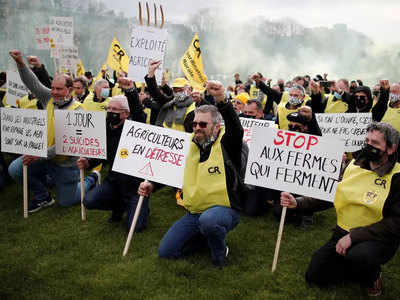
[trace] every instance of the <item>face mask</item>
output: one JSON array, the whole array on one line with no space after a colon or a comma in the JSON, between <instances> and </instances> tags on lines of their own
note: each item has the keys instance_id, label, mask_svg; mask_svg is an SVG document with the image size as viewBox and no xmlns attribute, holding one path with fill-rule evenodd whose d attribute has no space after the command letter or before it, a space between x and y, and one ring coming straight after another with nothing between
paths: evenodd
<instances>
[{"instance_id":1,"label":"face mask","mask_svg":"<svg viewBox=\"0 0 400 300\"><path fill-rule=\"evenodd\" d=\"M285 87L284 90L284 91L289 92L290 88L289 87Z\"/></svg>"},{"instance_id":2,"label":"face mask","mask_svg":"<svg viewBox=\"0 0 400 300\"><path fill-rule=\"evenodd\" d=\"M288 126L290 131L293 131L302 133L302 130L300 126L294 125L290 125Z\"/></svg>"},{"instance_id":3,"label":"face mask","mask_svg":"<svg viewBox=\"0 0 400 300\"><path fill-rule=\"evenodd\" d=\"M296 106L301 104L302 103L302 99L301 99L297 97L290 96L288 102L292 105Z\"/></svg>"},{"instance_id":4,"label":"face mask","mask_svg":"<svg viewBox=\"0 0 400 300\"><path fill-rule=\"evenodd\" d=\"M355 103L356 107L360 109L361 108L365 107L367 100L366 102L366 97L364 96L358 96L360 97L356 97Z\"/></svg>"},{"instance_id":5,"label":"face mask","mask_svg":"<svg viewBox=\"0 0 400 300\"><path fill-rule=\"evenodd\" d=\"M106 117L107 121L110 125L115 126L117 125L121 122L120 115L119 113L109 112L107 112L107 116Z\"/></svg>"},{"instance_id":6,"label":"face mask","mask_svg":"<svg viewBox=\"0 0 400 300\"><path fill-rule=\"evenodd\" d=\"M400 96L398 94L390 93L389 96L389 100L390 104L393 104L399 101L400 100Z\"/></svg>"},{"instance_id":7,"label":"face mask","mask_svg":"<svg viewBox=\"0 0 400 300\"><path fill-rule=\"evenodd\" d=\"M174 98L177 102L181 102L185 100L186 96L186 93L184 92L176 92L178 93L174 93Z\"/></svg>"},{"instance_id":8,"label":"face mask","mask_svg":"<svg viewBox=\"0 0 400 300\"><path fill-rule=\"evenodd\" d=\"M71 101L71 99L67 99L65 98L56 102L55 100L54 103L57 107L61 107L65 105L69 102Z\"/></svg>"},{"instance_id":9,"label":"face mask","mask_svg":"<svg viewBox=\"0 0 400 300\"><path fill-rule=\"evenodd\" d=\"M109 90L110 92L109 88L102 88L101 91L101 97L104 98L104 99L109 97Z\"/></svg>"},{"instance_id":10,"label":"face mask","mask_svg":"<svg viewBox=\"0 0 400 300\"><path fill-rule=\"evenodd\" d=\"M242 117L247 118L253 119L256 117L251 115L245 114L243 114Z\"/></svg>"},{"instance_id":11,"label":"face mask","mask_svg":"<svg viewBox=\"0 0 400 300\"><path fill-rule=\"evenodd\" d=\"M369 144L366 144L362 150L361 155L362 155L370 161L372 162L376 162L379 161L382 155L382 151L379 149Z\"/></svg>"},{"instance_id":12,"label":"face mask","mask_svg":"<svg viewBox=\"0 0 400 300\"><path fill-rule=\"evenodd\" d=\"M334 97L339 100L343 99L342 98L342 95L340 93L336 92L334 92Z\"/></svg>"}]
</instances>

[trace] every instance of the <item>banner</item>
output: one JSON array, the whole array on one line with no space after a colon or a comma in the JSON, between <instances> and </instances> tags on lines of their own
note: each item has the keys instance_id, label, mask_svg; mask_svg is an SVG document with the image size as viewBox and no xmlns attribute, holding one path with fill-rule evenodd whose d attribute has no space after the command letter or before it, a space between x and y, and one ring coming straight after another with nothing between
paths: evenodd
<instances>
[{"instance_id":1,"label":"banner","mask_svg":"<svg viewBox=\"0 0 400 300\"><path fill-rule=\"evenodd\" d=\"M20 78L19 74L17 71L13 71L9 70L8 72L7 70L7 95L6 93L7 104L14 107L17 107L17 100L23 97L29 93L29 91L25 86Z\"/></svg>"},{"instance_id":2,"label":"banner","mask_svg":"<svg viewBox=\"0 0 400 300\"><path fill-rule=\"evenodd\" d=\"M183 180L186 158L190 144L190 134L179 131L127 120L126 119L123 129L112 169L114 171L160 183L170 186L181 188L183 184Z\"/></svg>"},{"instance_id":3,"label":"banner","mask_svg":"<svg viewBox=\"0 0 400 300\"><path fill-rule=\"evenodd\" d=\"M65 47L74 46L73 35L74 37L73 17L50 17L50 44L53 44L57 46L63 46Z\"/></svg>"},{"instance_id":4,"label":"banner","mask_svg":"<svg viewBox=\"0 0 400 300\"><path fill-rule=\"evenodd\" d=\"M0 111L1 113L1 151L4 152L43 157L47 157L47 110L32 110L28 109L6 108L2 107Z\"/></svg>"},{"instance_id":5,"label":"banner","mask_svg":"<svg viewBox=\"0 0 400 300\"><path fill-rule=\"evenodd\" d=\"M144 78L148 71L148 66L150 61L161 60L162 62L160 67L156 70L155 75L158 84L161 84L163 69L164 59L167 48L168 39L168 34L167 30L153 27L141 26L133 26L129 43L129 52L130 56L129 61L129 77L138 82L144 82Z\"/></svg>"},{"instance_id":6,"label":"banner","mask_svg":"<svg viewBox=\"0 0 400 300\"><path fill-rule=\"evenodd\" d=\"M120 45L117 39L114 37L113 41L111 43L108 54L107 58L106 63L109 67L117 72L121 70L122 70L127 73L128 73L129 62L129 58L127 53L126 52Z\"/></svg>"},{"instance_id":7,"label":"banner","mask_svg":"<svg viewBox=\"0 0 400 300\"><path fill-rule=\"evenodd\" d=\"M344 141L345 151L348 152L352 152L360 150L363 146L365 141L366 133L366 129L368 125L372 122L372 113L351 113L329 114L324 114L316 114L316 118L319 126L321 130L323 136L327 136L336 137Z\"/></svg>"},{"instance_id":8,"label":"banner","mask_svg":"<svg viewBox=\"0 0 400 300\"><path fill-rule=\"evenodd\" d=\"M76 110L75 111L65 110L54 110L55 122L56 148L56 154L71 156L80 156L90 158L107 159L106 148L106 113L104 112Z\"/></svg>"},{"instance_id":9,"label":"banner","mask_svg":"<svg viewBox=\"0 0 400 300\"><path fill-rule=\"evenodd\" d=\"M49 39L49 34L50 30L49 25L41 25L39 26L35 26L35 31L34 29L35 34L36 48L40 50L49 50L50 48Z\"/></svg>"},{"instance_id":10,"label":"banner","mask_svg":"<svg viewBox=\"0 0 400 300\"><path fill-rule=\"evenodd\" d=\"M203 70L203 66L200 45L199 41L198 34L196 33L191 43L183 56L180 61L180 66L186 77L192 86L202 91L204 91L207 80L207 78Z\"/></svg>"},{"instance_id":11,"label":"banner","mask_svg":"<svg viewBox=\"0 0 400 300\"><path fill-rule=\"evenodd\" d=\"M305 196L308 196L323 200L334 201L344 150L344 142L334 138L328 137L322 137L271 128L253 127L252 132L252 138L246 170L245 183L273 189L281 191L285 191Z\"/></svg>"},{"instance_id":12,"label":"banner","mask_svg":"<svg viewBox=\"0 0 400 300\"><path fill-rule=\"evenodd\" d=\"M251 130L253 127L270 128L268 127L275 128L275 123L274 121L255 119L239 117L240 121L244 131L243 140L244 141L248 144L250 143L251 139L251 134L252 132Z\"/></svg>"}]
</instances>

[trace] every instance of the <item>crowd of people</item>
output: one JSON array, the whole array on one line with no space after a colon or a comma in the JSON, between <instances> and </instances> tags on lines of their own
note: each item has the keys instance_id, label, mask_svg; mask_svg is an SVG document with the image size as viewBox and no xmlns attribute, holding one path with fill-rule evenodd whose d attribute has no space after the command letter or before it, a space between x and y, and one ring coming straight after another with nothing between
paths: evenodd
<instances>
[{"instance_id":1,"label":"crowd of people","mask_svg":"<svg viewBox=\"0 0 400 300\"><path fill-rule=\"evenodd\" d=\"M337 224L331 239L313 254L306 273L307 282L322 286L345 281L357 281L368 290L369 295L380 295L382 290L381 266L395 255L400 243L400 203L398 150L400 123L400 83L390 84L388 80L381 80L371 89L359 80L350 82L346 79L328 80L328 74L312 78L308 75L295 77L291 80L277 79L275 84L258 72L247 77L243 82L238 73L234 74L233 84L225 88L219 81L209 81L203 90L193 88L184 77L176 78L171 82L165 76L159 86L154 74L160 66L160 61L151 61L143 83L133 82L124 71L114 71L112 79L104 70L101 79L95 80L89 71L83 76L75 77L65 74L54 74L53 79L37 57L28 56L25 62L20 51L11 49L10 54L15 61L21 79L30 92L16 103L18 108L47 110L48 120L48 158L25 155L17 157L7 165L1 152L0 169L0 187L6 185L10 177L18 183L22 183L23 165L28 165L29 190L33 194L28 211L32 213L54 204L56 199L61 206L68 207L80 203L79 169L86 169L84 206L88 209L111 210L110 222L121 222L127 213L126 223L129 230L140 196L145 197L135 231L145 230L150 212L150 194L163 187L160 183L150 182L110 170L102 182L100 173L104 166L113 164L125 119L192 133L192 137L185 167L183 188L176 191L177 203L186 209L186 214L174 223L161 240L157 253L163 258L181 258L205 247L210 248L212 264L221 268L226 265L229 249L225 236L240 223L240 214L259 216L270 210L279 218L283 207L288 207L287 221L304 230L313 224L313 213L334 207L337 215ZM315 113L364 113L371 112L373 121L368 127L364 146L360 151L343 154L342 169L334 203L300 195L244 184L244 172L248 147L243 140L243 129L239 118L250 118L275 121L277 127L281 129L322 136ZM54 110L66 110L106 111L107 160L55 155ZM0 93L1 105L7 107L7 97L3 88ZM7 75L0 73L0 86L4 87ZM49 191L49 186L55 186L55 199Z\"/></svg>"}]
</instances>

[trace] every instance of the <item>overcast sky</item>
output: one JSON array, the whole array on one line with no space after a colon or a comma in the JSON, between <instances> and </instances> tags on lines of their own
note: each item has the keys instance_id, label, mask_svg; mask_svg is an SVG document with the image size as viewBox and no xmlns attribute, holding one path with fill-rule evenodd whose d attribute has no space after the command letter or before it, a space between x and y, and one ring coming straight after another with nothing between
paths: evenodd
<instances>
[{"instance_id":1,"label":"overcast sky","mask_svg":"<svg viewBox=\"0 0 400 300\"><path fill-rule=\"evenodd\" d=\"M225 12L235 19L240 20L262 15L269 19L274 20L286 17L292 18L307 27L314 27L323 26L331 28L333 24L340 23L347 24L349 28L363 33L367 35L379 45L384 46L394 43L400 43L400 36L399 32L400 24L400 0L336 0L332 1L310 0L278 0L258 1L232 0L228 1L224 0L205 1L191 0L162 0L155 2L163 5L166 15L167 20L183 21L191 14L202 8L213 7L223 7ZM137 2L129 0L113 0L111 1L106 1L107 6L118 11L123 10L126 16L138 16ZM151 5L154 1L148 1ZM143 6L145 1L141 1ZM130 7L126 7L128 2Z\"/></svg>"}]
</instances>

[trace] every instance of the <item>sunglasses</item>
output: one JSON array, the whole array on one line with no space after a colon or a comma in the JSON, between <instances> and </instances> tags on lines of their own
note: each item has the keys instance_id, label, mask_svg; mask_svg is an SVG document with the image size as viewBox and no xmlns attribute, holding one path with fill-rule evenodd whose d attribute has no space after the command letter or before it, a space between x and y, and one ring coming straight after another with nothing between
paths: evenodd
<instances>
[{"instance_id":1,"label":"sunglasses","mask_svg":"<svg viewBox=\"0 0 400 300\"><path fill-rule=\"evenodd\" d=\"M197 127L197 125L201 128L206 128L208 123L209 122L197 122L193 121L192 123L192 127L195 128Z\"/></svg>"}]
</instances>

